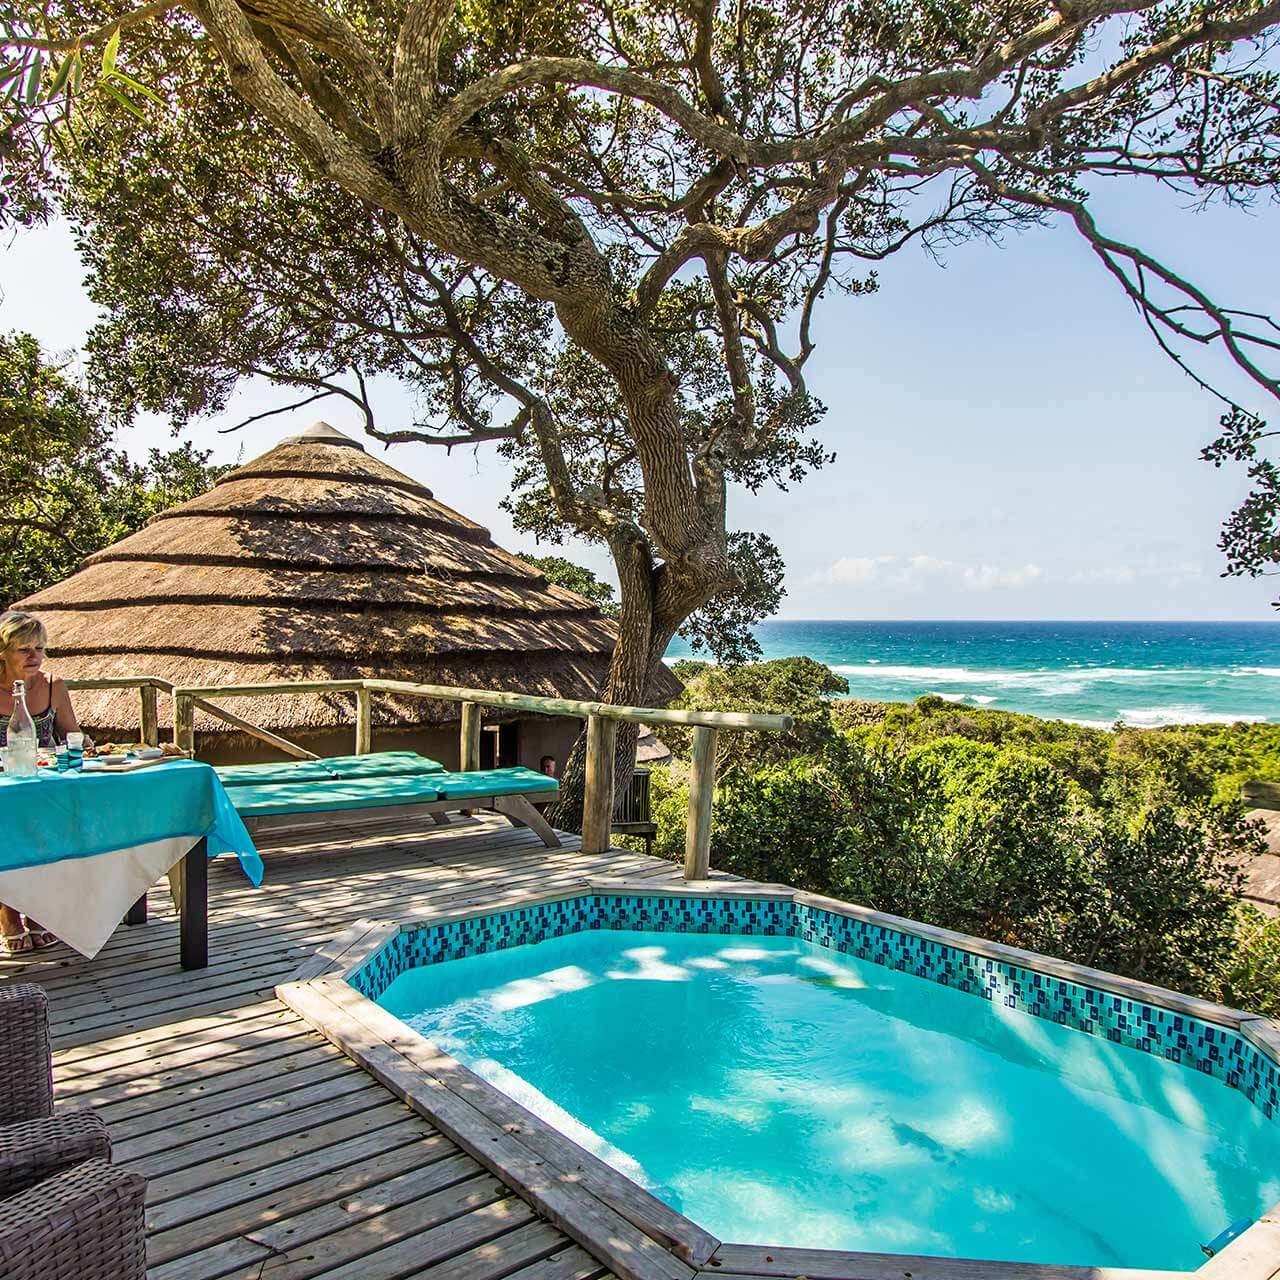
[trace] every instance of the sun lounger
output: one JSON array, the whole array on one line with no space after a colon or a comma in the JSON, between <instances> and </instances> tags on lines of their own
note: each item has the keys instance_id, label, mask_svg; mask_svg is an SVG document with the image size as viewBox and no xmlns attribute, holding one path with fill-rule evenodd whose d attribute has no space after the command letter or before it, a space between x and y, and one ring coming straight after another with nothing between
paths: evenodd
<instances>
[{"instance_id":1,"label":"sun lounger","mask_svg":"<svg viewBox=\"0 0 1280 1280\"><path fill-rule=\"evenodd\" d=\"M321 759L260 764L221 766L215 770L225 787L266 784L424 774L445 772L441 763L411 751L392 751L361 755L355 755Z\"/></svg>"},{"instance_id":2,"label":"sun lounger","mask_svg":"<svg viewBox=\"0 0 1280 1280\"><path fill-rule=\"evenodd\" d=\"M280 766L276 773L261 772L259 781L248 781L243 771L261 766L232 766L239 771L228 788L229 797L250 829L266 820L325 813L415 807L437 816L452 811L489 808L504 815L515 825L531 827L549 848L560 847L554 831L532 804L531 796L542 802L555 799L560 791L556 779L522 767L452 773L424 758L399 763L415 772L381 772L377 755ZM332 766L329 776L318 776L312 765ZM382 769L392 769L397 762L383 760ZM413 753L381 753L386 756L407 756Z\"/></svg>"}]
</instances>

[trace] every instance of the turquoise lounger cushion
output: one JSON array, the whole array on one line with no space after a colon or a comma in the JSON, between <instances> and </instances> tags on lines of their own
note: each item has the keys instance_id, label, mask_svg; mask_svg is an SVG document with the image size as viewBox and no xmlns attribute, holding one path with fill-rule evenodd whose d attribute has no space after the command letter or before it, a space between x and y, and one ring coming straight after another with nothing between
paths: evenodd
<instances>
[{"instance_id":1,"label":"turquoise lounger cushion","mask_svg":"<svg viewBox=\"0 0 1280 1280\"><path fill-rule=\"evenodd\" d=\"M352 778L299 778L287 775L284 780L232 786L227 793L242 817L259 817L371 808L449 800L456 801L520 794L554 793L558 787L557 780L523 767L478 771L405 774Z\"/></svg>"},{"instance_id":2,"label":"turquoise lounger cushion","mask_svg":"<svg viewBox=\"0 0 1280 1280\"><path fill-rule=\"evenodd\" d=\"M439 762L408 750L328 758L324 762L336 777L343 779L355 779L372 777L421 775L444 772L444 766Z\"/></svg>"},{"instance_id":3,"label":"turquoise lounger cushion","mask_svg":"<svg viewBox=\"0 0 1280 1280\"><path fill-rule=\"evenodd\" d=\"M335 776L323 759L223 766L216 767L215 771L225 787L250 785L332 780Z\"/></svg>"},{"instance_id":4,"label":"turquoise lounger cushion","mask_svg":"<svg viewBox=\"0 0 1280 1280\"><path fill-rule=\"evenodd\" d=\"M398 775L389 777L348 780L337 779L235 786L227 792L242 818L373 808L404 804L429 803L444 797L432 780L436 775Z\"/></svg>"},{"instance_id":5,"label":"turquoise lounger cushion","mask_svg":"<svg viewBox=\"0 0 1280 1280\"><path fill-rule=\"evenodd\" d=\"M414 752L405 750L311 760L225 766L217 767L216 771L224 786L251 785L406 775L417 775L443 772L443 764Z\"/></svg>"},{"instance_id":6,"label":"turquoise lounger cushion","mask_svg":"<svg viewBox=\"0 0 1280 1280\"><path fill-rule=\"evenodd\" d=\"M447 800L557 791L559 780L523 767L512 767L499 769L437 774L432 776L432 782Z\"/></svg>"}]
</instances>

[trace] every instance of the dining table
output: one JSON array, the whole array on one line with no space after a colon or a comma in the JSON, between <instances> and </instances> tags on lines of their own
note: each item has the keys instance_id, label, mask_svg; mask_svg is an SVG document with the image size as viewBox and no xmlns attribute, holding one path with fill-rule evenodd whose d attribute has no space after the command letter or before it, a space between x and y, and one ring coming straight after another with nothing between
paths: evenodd
<instances>
[{"instance_id":1,"label":"dining table","mask_svg":"<svg viewBox=\"0 0 1280 1280\"><path fill-rule=\"evenodd\" d=\"M253 886L261 885L264 865L249 833L212 766L187 759L173 759L125 770L58 770L42 767L34 777L0 776L0 901L30 917L86 958L93 959L120 924L145 921L147 891L166 872L178 907L181 967L194 970L208 965L208 860L231 853Z\"/></svg>"}]
</instances>

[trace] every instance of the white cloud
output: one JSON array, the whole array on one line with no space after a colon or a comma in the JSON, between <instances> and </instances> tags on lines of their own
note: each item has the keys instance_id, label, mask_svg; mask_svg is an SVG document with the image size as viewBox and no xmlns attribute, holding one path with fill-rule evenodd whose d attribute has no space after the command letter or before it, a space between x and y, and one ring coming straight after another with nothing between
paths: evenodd
<instances>
[{"instance_id":1,"label":"white cloud","mask_svg":"<svg viewBox=\"0 0 1280 1280\"><path fill-rule=\"evenodd\" d=\"M825 570L813 575L812 581L816 584L854 586L878 581L883 567L894 561L896 557L886 555L877 557L844 557L836 561Z\"/></svg>"},{"instance_id":2,"label":"white cloud","mask_svg":"<svg viewBox=\"0 0 1280 1280\"><path fill-rule=\"evenodd\" d=\"M984 562L968 563L921 553L912 555L885 555L841 558L809 577L809 585L888 589L903 592L917 592L944 587L974 592L1021 589L1043 581L1055 581L1077 586L1123 587L1146 581L1158 581L1169 585L1189 583L1205 576L1203 566L1189 561L1171 563L1145 560L1135 564L1108 562L1070 570L1047 571L1034 561L1018 565L1001 565Z\"/></svg>"},{"instance_id":3,"label":"white cloud","mask_svg":"<svg viewBox=\"0 0 1280 1280\"><path fill-rule=\"evenodd\" d=\"M1043 576L1043 568L1033 563L1007 568L989 564L966 564L925 554L910 556L882 555L874 557L843 557L812 576L811 582L816 585L892 587L901 590L918 591L930 586L949 583L966 590L987 591L998 588L1020 588L1034 583Z\"/></svg>"},{"instance_id":4,"label":"white cloud","mask_svg":"<svg viewBox=\"0 0 1280 1280\"><path fill-rule=\"evenodd\" d=\"M1043 568L1033 563L1028 563L1017 568L1005 569L991 565L968 566L963 569L963 579L966 585L973 589L983 591L1004 587L1023 587L1035 582L1043 576Z\"/></svg>"},{"instance_id":5,"label":"white cloud","mask_svg":"<svg viewBox=\"0 0 1280 1280\"><path fill-rule=\"evenodd\" d=\"M1182 562L1170 564L1147 561L1137 565L1118 564L1112 563L1077 570L1070 574L1068 581L1074 584L1123 586L1131 584L1143 579L1150 580L1155 579L1170 583L1183 583L1200 578L1203 572L1201 566L1193 562Z\"/></svg>"},{"instance_id":6,"label":"white cloud","mask_svg":"<svg viewBox=\"0 0 1280 1280\"><path fill-rule=\"evenodd\" d=\"M1135 581L1138 575L1132 567L1125 565L1111 564L1075 571L1070 575L1069 581L1074 584L1124 585Z\"/></svg>"}]
</instances>

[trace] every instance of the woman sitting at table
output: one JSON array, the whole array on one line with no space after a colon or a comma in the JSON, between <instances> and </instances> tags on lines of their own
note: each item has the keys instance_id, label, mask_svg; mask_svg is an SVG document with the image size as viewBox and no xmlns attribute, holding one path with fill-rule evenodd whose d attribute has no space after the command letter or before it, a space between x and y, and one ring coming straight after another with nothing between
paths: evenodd
<instances>
[{"instance_id":1,"label":"woman sitting at table","mask_svg":"<svg viewBox=\"0 0 1280 1280\"><path fill-rule=\"evenodd\" d=\"M6 743L9 719L14 709L13 686L15 681L24 681L27 707L35 724L38 746L50 748L79 728L68 690L60 678L47 676L42 670L47 644L47 634L43 623L33 615L16 611L0 613L0 747ZM56 936L32 920L0 902L0 953L14 955L42 949L56 942Z\"/></svg>"}]
</instances>

